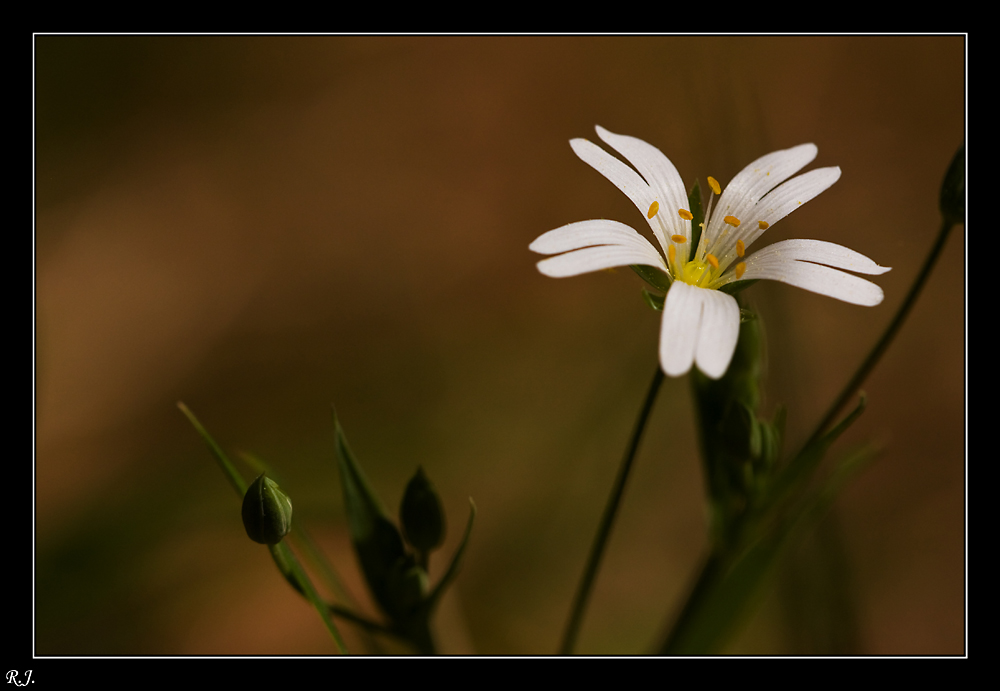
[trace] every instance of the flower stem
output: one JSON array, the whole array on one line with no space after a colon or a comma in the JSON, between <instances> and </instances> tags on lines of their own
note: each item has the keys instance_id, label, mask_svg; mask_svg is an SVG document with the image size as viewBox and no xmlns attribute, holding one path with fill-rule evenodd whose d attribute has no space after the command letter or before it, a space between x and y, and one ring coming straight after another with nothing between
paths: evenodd
<instances>
[{"instance_id":1,"label":"flower stem","mask_svg":"<svg viewBox=\"0 0 1000 691\"><path fill-rule=\"evenodd\" d=\"M565 655L571 654L576 641L592 588L620 505L624 490L639 444L658 392L664 378L663 371L658 364L638 417L612 489L593 543L586 567L579 585L560 648L560 654Z\"/></svg>"},{"instance_id":2,"label":"flower stem","mask_svg":"<svg viewBox=\"0 0 1000 691\"><path fill-rule=\"evenodd\" d=\"M841 410L855 394L880 359L899 330L911 310L939 257L952 228L956 223L952 220L945 219L935 242L909 291L894 317L879 340L857 370L802 448L807 449L819 439L834 421Z\"/></svg>"}]
</instances>

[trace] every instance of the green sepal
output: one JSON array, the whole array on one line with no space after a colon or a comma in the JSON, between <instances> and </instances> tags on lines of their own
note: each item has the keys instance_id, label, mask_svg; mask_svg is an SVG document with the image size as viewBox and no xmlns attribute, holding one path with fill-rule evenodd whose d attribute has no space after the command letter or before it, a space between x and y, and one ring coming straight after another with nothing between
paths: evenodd
<instances>
[{"instance_id":1,"label":"green sepal","mask_svg":"<svg viewBox=\"0 0 1000 691\"><path fill-rule=\"evenodd\" d=\"M426 553L440 546L444 540L446 531L445 514L438 494L420 466L408 483L400 507L400 525L405 541L419 552Z\"/></svg>"},{"instance_id":2,"label":"green sepal","mask_svg":"<svg viewBox=\"0 0 1000 691\"><path fill-rule=\"evenodd\" d=\"M662 292L667 292L672 284L672 277L668 274L656 267L644 265L630 265L631 269L652 287Z\"/></svg>"},{"instance_id":3,"label":"green sepal","mask_svg":"<svg viewBox=\"0 0 1000 691\"><path fill-rule=\"evenodd\" d=\"M367 583L376 601L390 617L397 617L403 612L390 587L390 579L394 578L394 569L398 569L398 563L405 555L402 537L373 490L350 449L335 412L335 448L344 496L344 503L348 521L349 532Z\"/></svg>"},{"instance_id":4,"label":"green sepal","mask_svg":"<svg viewBox=\"0 0 1000 691\"><path fill-rule=\"evenodd\" d=\"M666 296L652 293L644 288L642 290L642 296L645 303L655 311L662 311L664 308Z\"/></svg>"},{"instance_id":5,"label":"green sepal","mask_svg":"<svg viewBox=\"0 0 1000 691\"><path fill-rule=\"evenodd\" d=\"M717 289L721 292L733 295L737 294L756 283L760 279L748 279L746 280L738 280L725 284Z\"/></svg>"},{"instance_id":6,"label":"green sepal","mask_svg":"<svg viewBox=\"0 0 1000 691\"><path fill-rule=\"evenodd\" d=\"M964 224L965 214L965 153L963 144L956 153L945 175L940 192L940 211L945 221L958 224Z\"/></svg>"}]
</instances>

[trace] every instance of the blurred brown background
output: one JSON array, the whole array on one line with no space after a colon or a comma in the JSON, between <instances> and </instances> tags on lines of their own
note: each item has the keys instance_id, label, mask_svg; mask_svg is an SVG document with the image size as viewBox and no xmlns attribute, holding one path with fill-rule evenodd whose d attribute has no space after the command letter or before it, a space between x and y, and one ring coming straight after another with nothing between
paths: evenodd
<instances>
[{"instance_id":1,"label":"blurred brown background","mask_svg":"<svg viewBox=\"0 0 1000 691\"><path fill-rule=\"evenodd\" d=\"M937 194L944 171L964 136L964 39L960 37L116 37L42 36L36 38L37 327L36 646L37 654L327 654L335 648L313 610L284 584L263 548L245 539L236 497L175 404L183 399L228 449L253 451L277 468L299 519L318 537L359 598L364 596L347 540L332 447L331 403L374 484L392 510L417 464L424 467L444 497L451 531L433 576L454 550L473 496L480 511L463 570L437 618L441 648L448 653L529 654L554 652L594 529L655 362L659 319L640 300L640 281L628 269L560 280L541 277L526 246L540 233L572 221L603 217L647 227L625 196L571 153L569 138L595 138L594 124L650 141L669 156L687 182L713 174L724 184L756 156L812 140L820 149L814 166L840 165L844 175L833 188L767 232L762 243L800 236L842 243L888 266L883 305L864 309L778 284L759 284L748 293L769 327L768 407L788 403L790 445L799 444L893 315L938 230ZM790 556L730 653L958 654L964 650L964 227L953 234L921 301L867 386L870 407L836 450L874 439L886 444L878 462L843 494L828 524ZM580 653L647 652L680 602L706 543L703 494L686 379L668 380L656 407L580 640ZM345 625L353 650L364 645Z\"/></svg>"}]
</instances>

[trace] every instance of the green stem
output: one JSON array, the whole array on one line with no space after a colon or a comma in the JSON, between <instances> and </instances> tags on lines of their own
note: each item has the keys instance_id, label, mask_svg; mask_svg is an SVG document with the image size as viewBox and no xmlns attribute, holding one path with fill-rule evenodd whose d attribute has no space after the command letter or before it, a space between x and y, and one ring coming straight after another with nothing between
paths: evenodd
<instances>
[{"instance_id":1,"label":"green stem","mask_svg":"<svg viewBox=\"0 0 1000 691\"><path fill-rule=\"evenodd\" d=\"M588 561L575 597L560 649L560 654L565 655L571 654L576 641L589 598L622 497L635 455L658 392L664 378L663 370L658 365L654 375L625 453L592 546Z\"/></svg>"},{"instance_id":2,"label":"green stem","mask_svg":"<svg viewBox=\"0 0 1000 691\"><path fill-rule=\"evenodd\" d=\"M942 222L942 226L937 238L906 297L880 339L860 366L802 448L804 452L813 445L833 422L841 410L852 398L880 359L899 330L911 310L939 257L949 234L955 223L946 219Z\"/></svg>"}]
</instances>

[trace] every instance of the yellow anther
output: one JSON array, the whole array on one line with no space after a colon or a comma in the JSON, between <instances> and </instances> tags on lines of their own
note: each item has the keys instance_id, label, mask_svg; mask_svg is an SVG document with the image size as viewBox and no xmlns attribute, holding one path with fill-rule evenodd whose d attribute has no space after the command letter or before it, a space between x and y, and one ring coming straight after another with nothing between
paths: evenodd
<instances>
[{"instance_id":1,"label":"yellow anther","mask_svg":"<svg viewBox=\"0 0 1000 691\"><path fill-rule=\"evenodd\" d=\"M746 266L745 262L741 262L736 265L735 269L735 273L736 279L740 279L746 270Z\"/></svg>"},{"instance_id":2,"label":"yellow anther","mask_svg":"<svg viewBox=\"0 0 1000 691\"><path fill-rule=\"evenodd\" d=\"M655 216L658 211L659 205L657 201L653 201L648 210L647 214L647 218L651 220L654 215Z\"/></svg>"},{"instance_id":3,"label":"yellow anther","mask_svg":"<svg viewBox=\"0 0 1000 691\"><path fill-rule=\"evenodd\" d=\"M723 218L725 223L730 225L734 227L738 227L740 225L741 221L734 216L728 215Z\"/></svg>"},{"instance_id":4,"label":"yellow anther","mask_svg":"<svg viewBox=\"0 0 1000 691\"><path fill-rule=\"evenodd\" d=\"M693 218L693 214L689 211L682 208L677 211L679 215L682 219L691 221Z\"/></svg>"},{"instance_id":5,"label":"yellow anther","mask_svg":"<svg viewBox=\"0 0 1000 691\"><path fill-rule=\"evenodd\" d=\"M741 240L737 240L736 246L736 250L739 257L743 257L745 254L745 243Z\"/></svg>"},{"instance_id":6,"label":"yellow anther","mask_svg":"<svg viewBox=\"0 0 1000 691\"><path fill-rule=\"evenodd\" d=\"M721 189L720 185L716 179L712 176L708 176L707 180L714 193L718 195L721 193Z\"/></svg>"},{"instance_id":7,"label":"yellow anther","mask_svg":"<svg viewBox=\"0 0 1000 691\"><path fill-rule=\"evenodd\" d=\"M687 241L687 238L683 235L675 234L671 236L671 240L676 243L683 243Z\"/></svg>"},{"instance_id":8,"label":"yellow anther","mask_svg":"<svg viewBox=\"0 0 1000 691\"><path fill-rule=\"evenodd\" d=\"M758 224L760 229L763 230L767 229L770 225L765 221L759 221Z\"/></svg>"},{"instance_id":9,"label":"yellow anther","mask_svg":"<svg viewBox=\"0 0 1000 691\"><path fill-rule=\"evenodd\" d=\"M675 263L676 257L676 249L674 245L670 245L668 248L668 260L670 264Z\"/></svg>"},{"instance_id":10,"label":"yellow anther","mask_svg":"<svg viewBox=\"0 0 1000 691\"><path fill-rule=\"evenodd\" d=\"M710 253L706 254L706 261L715 269L719 269L719 261L715 256Z\"/></svg>"}]
</instances>

